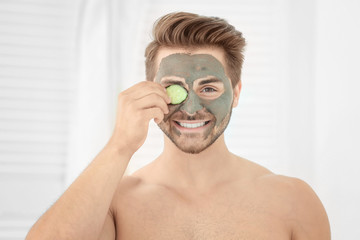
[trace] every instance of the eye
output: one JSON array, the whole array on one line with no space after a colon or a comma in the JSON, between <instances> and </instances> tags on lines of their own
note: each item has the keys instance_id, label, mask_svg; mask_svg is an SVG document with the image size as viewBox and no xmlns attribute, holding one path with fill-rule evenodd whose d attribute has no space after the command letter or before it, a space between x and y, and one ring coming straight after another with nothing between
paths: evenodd
<instances>
[{"instance_id":1,"label":"eye","mask_svg":"<svg viewBox=\"0 0 360 240\"><path fill-rule=\"evenodd\" d=\"M208 93L217 92L217 90L211 87L206 87L202 89L201 92L204 93Z\"/></svg>"}]
</instances>

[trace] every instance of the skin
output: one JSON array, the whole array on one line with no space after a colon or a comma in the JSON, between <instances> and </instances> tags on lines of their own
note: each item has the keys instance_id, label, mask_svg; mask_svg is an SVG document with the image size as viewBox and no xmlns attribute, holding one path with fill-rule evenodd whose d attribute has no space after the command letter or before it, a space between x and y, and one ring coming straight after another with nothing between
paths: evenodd
<instances>
[{"instance_id":1,"label":"skin","mask_svg":"<svg viewBox=\"0 0 360 240\"><path fill-rule=\"evenodd\" d=\"M144 81L133 86L119 94L116 120L113 133L107 144L57 201L41 216L28 233L26 240L64 239L111 240L146 240L150 239L163 240L221 239L252 240L256 239L277 240L330 240L330 234L328 218L320 200L308 185L299 179L276 175L263 167L231 153L227 148L222 133L212 144L195 154L186 152L177 147L166 135L164 141L164 150L153 162L129 176L123 176L128 164L133 155L142 145L146 139L150 119L154 119L160 125L165 116L169 116L169 124L173 120L193 122L199 121L193 117L200 116L210 119L213 125L191 131L187 129L178 128L180 145L184 146L189 142L194 145L205 136L212 139L226 118L221 112L205 112L205 105L209 110L212 102L224 94L221 89L214 96L202 95L193 80L193 98L201 97L196 105L203 103L204 109L198 110L191 114L191 105L174 114L163 84L150 81ZM223 50L216 48L177 49L163 48L159 51L156 61L158 70L163 59L173 54L204 55L212 55L226 69ZM242 85L238 84L231 89L232 97L231 106L236 108ZM180 118L187 115L190 119L185 120ZM207 104L203 101L204 97L209 100Z\"/></svg>"}]
</instances>

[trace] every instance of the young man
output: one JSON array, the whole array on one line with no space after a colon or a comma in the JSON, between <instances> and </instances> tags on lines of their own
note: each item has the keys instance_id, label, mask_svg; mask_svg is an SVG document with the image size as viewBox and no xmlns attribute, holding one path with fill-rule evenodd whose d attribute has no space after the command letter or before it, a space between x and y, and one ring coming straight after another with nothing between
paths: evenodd
<instances>
[{"instance_id":1,"label":"young man","mask_svg":"<svg viewBox=\"0 0 360 240\"><path fill-rule=\"evenodd\" d=\"M116 124L113 134L107 145L61 197L38 221L29 232L27 239L74 239L131 240L154 239L160 240L217 239L236 239L251 240L255 239L278 240L330 240L330 234L328 218L320 200L308 185L301 180L277 175L258 165L231 153L226 147L223 133L230 119L232 108L237 106L241 87L240 77L245 41L241 34L224 20L187 13L172 13L158 20L154 28L154 41L150 43L146 51L147 81L141 82L119 94ZM155 120L165 134L165 144L163 153L151 163L130 176L123 176L131 157L145 141L148 129L148 124L151 119ZM186 89L187 97L182 103L173 104L165 89L172 85L179 85Z\"/></svg>"}]
</instances>

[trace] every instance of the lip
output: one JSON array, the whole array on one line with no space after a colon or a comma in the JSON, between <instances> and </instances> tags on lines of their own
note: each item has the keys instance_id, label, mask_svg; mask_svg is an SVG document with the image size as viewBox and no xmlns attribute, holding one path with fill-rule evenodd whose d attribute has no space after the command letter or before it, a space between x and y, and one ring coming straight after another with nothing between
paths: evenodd
<instances>
[{"instance_id":1,"label":"lip","mask_svg":"<svg viewBox=\"0 0 360 240\"><path fill-rule=\"evenodd\" d=\"M176 128L182 132L190 132L194 133L197 132L201 132L205 129L209 127L212 121L213 120L193 120L195 121L182 120L176 121L178 120L173 120L173 123ZM199 123L206 122L206 124L200 127L194 128L189 128L183 127L176 122L186 123L191 124L191 123L194 124Z\"/></svg>"}]
</instances>

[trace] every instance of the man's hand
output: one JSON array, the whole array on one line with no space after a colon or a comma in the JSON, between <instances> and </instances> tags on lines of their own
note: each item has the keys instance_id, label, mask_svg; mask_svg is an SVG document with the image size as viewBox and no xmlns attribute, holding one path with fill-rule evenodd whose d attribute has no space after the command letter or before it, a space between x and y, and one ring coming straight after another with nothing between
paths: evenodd
<instances>
[{"instance_id":1,"label":"man's hand","mask_svg":"<svg viewBox=\"0 0 360 240\"><path fill-rule=\"evenodd\" d=\"M109 142L111 146L125 147L133 154L141 147L145 140L147 135L149 122L153 118L157 124L163 120L165 114L169 113L168 105L171 101L170 97L167 95L166 90L163 86L157 83L148 81L144 81L137 84L122 92L118 96L118 104L115 128L112 136Z\"/></svg>"}]
</instances>

